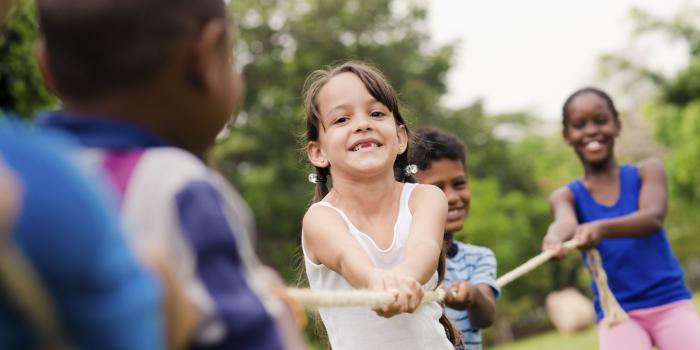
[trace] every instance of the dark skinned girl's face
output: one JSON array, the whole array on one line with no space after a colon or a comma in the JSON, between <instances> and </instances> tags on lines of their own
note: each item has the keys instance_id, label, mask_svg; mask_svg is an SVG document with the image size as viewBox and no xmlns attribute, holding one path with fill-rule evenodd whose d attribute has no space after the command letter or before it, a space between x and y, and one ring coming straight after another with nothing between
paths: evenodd
<instances>
[{"instance_id":1,"label":"dark skinned girl's face","mask_svg":"<svg viewBox=\"0 0 700 350\"><path fill-rule=\"evenodd\" d=\"M621 127L619 121L611 112L604 99L594 93L582 93L574 98L569 105L563 135L567 143L572 146L582 162L597 165L605 164L613 158L614 141L619 134Z\"/></svg>"}]
</instances>

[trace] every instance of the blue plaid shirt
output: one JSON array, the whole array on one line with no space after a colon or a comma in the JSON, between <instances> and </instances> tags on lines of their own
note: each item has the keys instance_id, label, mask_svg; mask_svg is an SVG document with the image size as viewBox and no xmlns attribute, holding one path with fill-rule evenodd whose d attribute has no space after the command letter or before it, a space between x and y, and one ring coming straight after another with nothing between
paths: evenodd
<instances>
[{"instance_id":1,"label":"blue plaid shirt","mask_svg":"<svg viewBox=\"0 0 700 350\"><path fill-rule=\"evenodd\" d=\"M453 243L457 248L456 254L447 257L446 262L446 269L444 283L445 288L450 287L453 281L467 281L473 284L485 284L491 287L496 297L500 297L500 290L496 285L496 273L497 265L494 253L488 248L472 245L454 241ZM455 322L463 334L466 347L471 350L482 350L482 341L480 330L472 326L469 319L469 313L465 310L457 310L446 307L446 315Z\"/></svg>"}]
</instances>

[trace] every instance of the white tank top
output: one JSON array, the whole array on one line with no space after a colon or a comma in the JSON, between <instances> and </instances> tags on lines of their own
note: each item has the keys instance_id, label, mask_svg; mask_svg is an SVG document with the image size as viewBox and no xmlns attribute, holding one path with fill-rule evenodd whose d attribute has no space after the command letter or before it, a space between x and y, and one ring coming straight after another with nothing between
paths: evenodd
<instances>
[{"instance_id":1,"label":"white tank top","mask_svg":"<svg viewBox=\"0 0 700 350\"><path fill-rule=\"evenodd\" d=\"M446 336L444 328L439 322L443 308L436 302L421 305L413 314L404 313L388 318L380 317L368 307L319 307L319 313L327 331L331 347L336 350L361 349L455 349ZM346 223L350 233L358 242L375 266L388 270L397 265L404 257L412 219L408 204L411 192L417 185L406 183L403 188L400 199L399 213L394 228L392 244L385 250L380 249L370 237L357 229L343 212L329 203L322 201L314 204L334 209ZM321 264L315 264L308 257L304 249L302 231L302 245L307 276L311 289L334 290L350 290L354 289L343 276ZM438 276L436 271L427 283L422 286L424 290L432 290L437 286Z\"/></svg>"}]
</instances>

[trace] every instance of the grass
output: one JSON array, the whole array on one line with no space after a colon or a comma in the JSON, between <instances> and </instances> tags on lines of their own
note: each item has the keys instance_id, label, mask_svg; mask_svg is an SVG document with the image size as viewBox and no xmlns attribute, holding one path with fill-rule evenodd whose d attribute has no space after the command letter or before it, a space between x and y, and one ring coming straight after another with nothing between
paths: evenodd
<instances>
[{"instance_id":1,"label":"grass","mask_svg":"<svg viewBox=\"0 0 700 350\"><path fill-rule=\"evenodd\" d=\"M555 349L582 350L597 349L597 335L595 327L591 327L585 331L572 335L565 335L552 331L520 340L507 344L488 348L494 350L536 350ZM693 298L697 309L700 309L700 293L696 293Z\"/></svg>"}]
</instances>

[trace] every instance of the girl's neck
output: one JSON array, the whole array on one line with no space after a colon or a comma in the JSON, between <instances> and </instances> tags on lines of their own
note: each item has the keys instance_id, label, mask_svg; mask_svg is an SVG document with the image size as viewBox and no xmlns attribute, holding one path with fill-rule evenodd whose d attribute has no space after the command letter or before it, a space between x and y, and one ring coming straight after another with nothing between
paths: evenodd
<instances>
[{"instance_id":1,"label":"girl's neck","mask_svg":"<svg viewBox=\"0 0 700 350\"><path fill-rule=\"evenodd\" d=\"M592 180L604 177L608 177L612 175L616 175L618 170L619 166L615 158L611 157L610 159L602 163L597 164L593 164L584 162L584 178Z\"/></svg>"},{"instance_id":2,"label":"girl's neck","mask_svg":"<svg viewBox=\"0 0 700 350\"><path fill-rule=\"evenodd\" d=\"M358 211L370 213L376 213L382 208L390 208L390 204L395 200L395 194L402 190L402 184L396 181L392 174L389 176L384 176L371 179L363 178L356 179L332 176L333 180L333 186L326 199L336 206L344 208L353 208Z\"/></svg>"}]
</instances>

